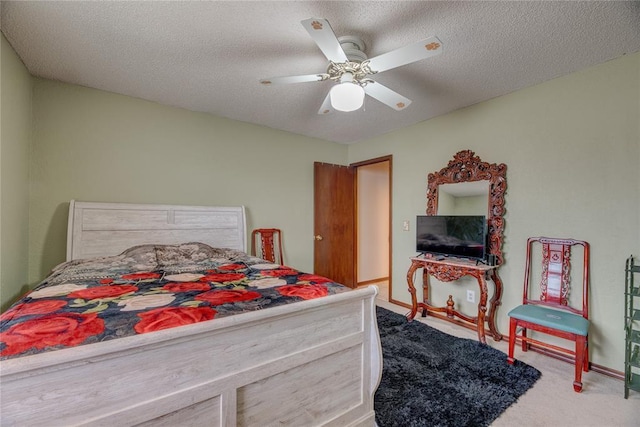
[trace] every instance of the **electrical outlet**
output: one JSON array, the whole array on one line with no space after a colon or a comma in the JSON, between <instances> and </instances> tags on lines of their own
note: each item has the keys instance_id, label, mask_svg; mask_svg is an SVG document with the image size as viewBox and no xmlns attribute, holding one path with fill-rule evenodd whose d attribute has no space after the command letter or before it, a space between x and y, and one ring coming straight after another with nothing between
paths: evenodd
<instances>
[{"instance_id":1,"label":"electrical outlet","mask_svg":"<svg viewBox=\"0 0 640 427\"><path fill-rule=\"evenodd\" d=\"M409 220L404 220L403 223L403 231L409 231Z\"/></svg>"},{"instance_id":2,"label":"electrical outlet","mask_svg":"<svg viewBox=\"0 0 640 427\"><path fill-rule=\"evenodd\" d=\"M467 290L467 301L473 303L475 303L475 292L472 290Z\"/></svg>"}]
</instances>

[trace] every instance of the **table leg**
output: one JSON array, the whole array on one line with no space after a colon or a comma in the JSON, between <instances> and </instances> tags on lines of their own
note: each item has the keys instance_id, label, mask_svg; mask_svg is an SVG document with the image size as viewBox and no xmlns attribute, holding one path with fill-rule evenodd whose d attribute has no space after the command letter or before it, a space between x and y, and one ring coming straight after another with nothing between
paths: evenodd
<instances>
[{"instance_id":1,"label":"table leg","mask_svg":"<svg viewBox=\"0 0 640 427\"><path fill-rule=\"evenodd\" d=\"M477 326L478 338L481 343L486 344L486 340L484 327L485 321L485 315L487 308L486 306L488 297L487 284L483 274L479 274L477 278L480 290L480 300L478 306Z\"/></svg>"},{"instance_id":2,"label":"table leg","mask_svg":"<svg viewBox=\"0 0 640 427\"><path fill-rule=\"evenodd\" d=\"M416 293L416 289L415 288L413 279L415 271L420 268L420 264L413 261L408 271L407 276L408 290L411 296L412 305L411 312L406 316L409 321L413 320L417 314L418 304Z\"/></svg>"},{"instance_id":3,"label":"table leg","mask_svg":"<svg viewBox=\"0 0 640 427\"><path fill-rule=\"evenodd\" d=\"M503 335L498 331L495 321L497 307L501 305L501 298L503 286L501 281L495 268L489 272L489 276L493 282L495 286L495 290L492 298L491 297L490 305L488 313L488 323L489 329L495 341L499 341L503 339Z\"/></svg>"},{"instance_id":4,"label":"table leg","mask_svg":"<svg viewBox=\"0 0 640 427\"><path fill-rule=\"evenodd\" d=\"M429 296L429 289L430 285L429 276L427 269L423 268L423 296L422 301L423 303L421 316L426 318L427 312L427 307Z\"/></svg>"}]
</instances>

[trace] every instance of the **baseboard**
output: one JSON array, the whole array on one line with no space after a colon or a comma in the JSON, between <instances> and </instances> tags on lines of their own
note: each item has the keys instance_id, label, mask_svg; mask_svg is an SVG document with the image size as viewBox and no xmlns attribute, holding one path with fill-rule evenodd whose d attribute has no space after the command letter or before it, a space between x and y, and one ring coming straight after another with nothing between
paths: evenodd
<instances>
[{"instance_id":1,"label":"baseboard","mask_svg":"<svg viewBox=\"0 0 640 427\"><path fill-rule=\"evenodd\" d=\"M383 278L378 278L364 281L360 282L357 282L357 286L359 287L360 286L373 284L389 280L389 277L381 277Z\"/></svg>"},{"instance_id":2,"label":"baseboard","mask_svg":"<svg viewBox=\"0 0 640 427\"><path fill-rule=\"evenodd\" d=\"M529 351L533 351L565 362L569 364L573 365L574 361L571 356L555 350L542 347L534 344L530 344ZM590 362L589 366L591 370L624 382L624 373L620 371ZM438 318L453 323L471 330L477 330L476 326L461 321L457 319L451 319L439 313L429 313L428 316ZM392 299L389 302L406 308L410 310L412 305ZM508 342L509 336L504 334L502 339ZM521 346L521 341L518 337L516 340L516 345ZM488 336L490 336L490 330L485 330ZM417 315L421 315L419 312Z\"/></svg>"},{"instance_id":3,"label":"baseboard","mask_svg":"<svg viewBox=\"0 0 640 427\"><path fill-rule=\"evenodd\" d=\"M529 351L533 351L565 362L572 365L574 364L573 358L569 355L550 349L545 348L534 344L530 344ZM589 365L590 370L619 380L624 382L624 373L607 367L590 362ZM517 337L516 342L516 346L521 346L521 340ZM504 338L508 340L508 336Z\"/></svg>"}]
</instances>

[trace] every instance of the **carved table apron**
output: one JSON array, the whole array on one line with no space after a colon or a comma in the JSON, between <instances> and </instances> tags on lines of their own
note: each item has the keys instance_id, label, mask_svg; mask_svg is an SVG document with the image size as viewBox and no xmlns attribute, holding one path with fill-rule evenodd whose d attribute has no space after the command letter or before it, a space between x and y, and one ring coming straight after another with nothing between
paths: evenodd
<instances>
[{"instance_id":1,"label":"carved table apron","mask_svg":"<svg viewBox=\"0 0 640 427\"><path fill-rule=\"evenodd\" d=\"M425 317L428 311L433 312L444 312L447 316L437 315L433 316L455 323L460 323L453 317L457 317L476 326L479 341L486 344L485 331L485 322L487 323L491 334L495 341L499 341L504 337L498 332L495 322L496 309L501 303L502 283L497 273L497 266L477 265L472 262L463 261L457 262L436 260L423 257L410 258L412 262L407 274L407 279L413 307L407 317L409 321L413 320L419 308L422 308L422 316ZM477 317L467 316L455 310L455 304L450 294L446 306L442 307L433 306L429 301L429 274L441 281L446 282L457 280L464 276L471 276L476 278L480 289L480 298ZM423 301L418 303L413 277L418 268L423 268ZM489 303L489 309L487 314L488 292L486 278L491 279L495 285L495 291Z\"/></svg>"}]
</instances>

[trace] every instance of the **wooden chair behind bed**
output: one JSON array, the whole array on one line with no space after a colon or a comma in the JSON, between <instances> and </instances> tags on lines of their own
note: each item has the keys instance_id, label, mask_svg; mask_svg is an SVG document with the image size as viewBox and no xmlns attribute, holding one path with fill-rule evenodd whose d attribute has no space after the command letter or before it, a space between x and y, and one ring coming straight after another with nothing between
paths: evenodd
<instances>
[{"instance_id":1,"label":"wooden chair behind bed","mask_svg":"<svg viewBox=\"0 0 640 427\"><path fill-rule=\"evenodd\" d=\"M267 260L281 265L284 264L281 236L281 230L274 228L261 228L252 231L252 238L251 255L256 255ZM256 252L257 248L259 251L258 255Z\"/></svg>"}]
</instances>

